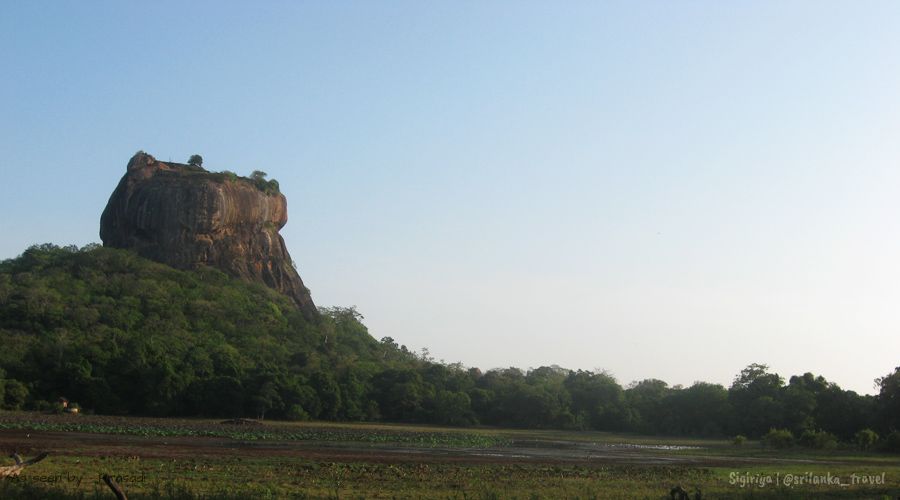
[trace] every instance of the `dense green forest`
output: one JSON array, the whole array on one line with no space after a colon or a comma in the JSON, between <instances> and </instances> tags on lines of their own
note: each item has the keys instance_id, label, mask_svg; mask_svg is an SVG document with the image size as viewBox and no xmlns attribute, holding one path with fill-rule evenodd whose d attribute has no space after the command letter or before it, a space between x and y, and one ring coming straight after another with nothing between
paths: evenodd
<instances>
[{"instance_id":1,"label":"dense green forest","mask_svg":"<svg viewBox=\"0 0 900 500\"><path fill-rule=\"evenodd\" d=\"M354 308L323 308L320 319L307 322L287 299L269 289L232 279L213 268L182 272L141 258L130 252L91 245L83 247L32 246L19 257L0 262L0 400L6 409L50 409L61 395L96 413L166 416L247 416L286 419L358 420L601 430L684 435L761 437L816 446L830 446L838 440L866 446L900 449L900 367L879 380L880 392L876 397L860 395L807 372L786 380L763 365L751 365L740 372L730 387L699 382L689 387L671 386L661 380L644 380L624 387L609 373L574 371L554 366L525 371L515 368L486 370L432 361L426 352L413 353L390 338L372 339Z\"/></svg>"}]
</instances>

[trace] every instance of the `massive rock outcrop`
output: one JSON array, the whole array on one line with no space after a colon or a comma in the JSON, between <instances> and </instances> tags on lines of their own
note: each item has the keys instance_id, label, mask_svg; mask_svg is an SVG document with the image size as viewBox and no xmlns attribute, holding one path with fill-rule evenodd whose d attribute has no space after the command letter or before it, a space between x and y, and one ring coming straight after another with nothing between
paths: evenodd
<instances>
[{"instance_id":1,"label":"massive rock outcrop","mask_svg":"<svg viewBox=\"0 0 900 500\"><path fill-rule=\"evenodd\" d=\"M142 256L181 269L192 269L202 265L212 266L241 279L262 283L287 295L309 319L316 316L316 309L308 290L295 269L279 231L287 222L286 198L276 190L267 192L261 189L250 180L226 173L210 173L197 166L158 161L149 154L140 151L128 162L127 171L111 196L101 218L100 236L104 246L134 250Z\"/></svg>"}]
</instances>

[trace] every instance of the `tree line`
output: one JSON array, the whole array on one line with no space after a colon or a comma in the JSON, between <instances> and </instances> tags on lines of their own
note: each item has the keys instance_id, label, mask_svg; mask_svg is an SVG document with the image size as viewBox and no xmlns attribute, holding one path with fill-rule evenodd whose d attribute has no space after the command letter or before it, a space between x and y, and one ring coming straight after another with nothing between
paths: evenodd
<instances>
[{"instance_id":1,"label":"tree line","mask_svg":"<svg viewBox=\"0 0 900 500\"><path fill-rule=\"evenodd\" d=\"M609 373L548 366L527 370L512 368L485 370L433 361L426 351L414 353L390 338L373 339L355 308L323 308L319 320L307 321L286 298L265 287L235 280L212 268L184 272L141 258L131 252L92 245L83 248L33 245L20 256L0 263L0 406L7 409L51 410L57 397L65 397L91 412L115 414L380 421L641 432L652 434L765 438L774 443L792 442L823 447L840 441L900 450L900 366L877 381L881 392L877 396L859 395L810 372L785 379L759 363L744 368L729 387L700 381L686 388L650 378L623 386Z\"/></svg>"}]
</instances>

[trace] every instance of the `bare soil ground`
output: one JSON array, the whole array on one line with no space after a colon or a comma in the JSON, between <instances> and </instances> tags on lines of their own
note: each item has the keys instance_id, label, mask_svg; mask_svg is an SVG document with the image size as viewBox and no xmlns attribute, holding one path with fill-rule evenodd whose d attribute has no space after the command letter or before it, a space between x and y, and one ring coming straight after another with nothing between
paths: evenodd
<instances>
[{"instance_id":1,"label":"bare soil ground","mask_svg":"<svg viewBox=\"0 0 900 500\"><path fill-rule=\"evenodd\" d=\"M893 498L900 494L900 461L893 455L842 448L833 450L772 450L751 442L738 447L725 440L644 436L595 432L477 428L466 429L412 425L308 422L229 422L218 420L39 414L23 412L0 412L0 455L16 453L26 458L48 451L49 457L22 475L18 482L0 481L0 498L108 498L110 493L99 477L106 473L120 478L130 498L213 498L217 499L264 498L666 498L675 485L704 492L704 498ZM839 485L814 482L834 476L842 478ZM869 477L881 482L858 483L859 477ZM802 482L786 484L788 477Z\"/></svg>"},{"instance_id":2,"label":"bare soil ground","mask_svg":"<svg viewBox=\"0 0 900 500\"><path fill-rule=\"evenodd\" d=\"M244 441L217 437L171 436L164 437L98 434L94 433L15 430L0 430L0 449L7 454L14 452L25 455L46 451L54 455L160 458L277 457L292 457L323 461L395 463L399 462L432 463L578 463L605 463L647 465L684 465L710 467L781 463L788 464L814 463L827 464L841 461L786 458L769 458L705 455L679 455L652 447L615 444L544 440L514 441L508 446L487 448L465 447L424 447L395 444L379 445L360 443L277 441Z\"/></svg>"}]
</instances>

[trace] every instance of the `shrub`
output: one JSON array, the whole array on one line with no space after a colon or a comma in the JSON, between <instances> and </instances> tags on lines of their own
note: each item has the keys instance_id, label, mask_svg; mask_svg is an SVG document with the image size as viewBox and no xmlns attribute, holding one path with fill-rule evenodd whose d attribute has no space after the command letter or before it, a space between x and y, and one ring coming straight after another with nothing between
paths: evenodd
<instances>
[{"instance_id":1,"label":"shrub","mask_svg":"<svg viewBox=\"0 0 900 500\"><path fill-rule=\"evenodd\" d=\"M790 448L794 443L794 436L788 429L776 429L772 428L762 439L762 443L766 446L779 449Z\"/></svg>"},{"instance_id":2,"label":"shrub","mask_svg":"<svg viewBox=\"0 0 900 500\"><path fill-rule=\"evenodd\" d=\"M837 439L833 434L823 431L805 430L799 439L799 443L803 446L816 449L831 449L836 447L837 443Z\"/></svg>"},{"instance_id":3,"label":"shrub","mask_svg":"<svg viewBox=\"0 0 900 500\"><path fill-rule=\"evenodd\" d=\"M49 412L57 412L58 405L46 400L41 399L33 401L28 409L46 413Z\"/></svg>"},{"instance_id":4,"label":"shrub","mask_svg":"<svg viewBox=\"0 0 900 500\"><path fill-rule=\"evenodd\" d=\"M191 155L188 161L188 164L193 166L202 167L203 160L202 156L198 154L193 154L195 155Z\"/></svg>"},{"instance_id":5,"label":"shrub","mask_svg":"<svg viewBox=\"0 0 900 500\"><path fill-rule=\"evenodd\" d=\"M745 443L747 439L744 435L738 435L733 438L732 444L735 446L743 446Z\"/></svg>"},{"instance_id":6,"label":"shrub","mask_svg":"<svg viewBox=\"0 0 900 500\"><path fill-rule=\"evenodd\" d=\"M293 421L306 421L310 420L310 415L305 411L301 405L293 404L285 413L285 419Z\"/></svg>"},{"instance_id":7,"label":"shrub","mask_svg":"<svg viewBox=\"0 0 900 500\"><path fill-rule=\"evenodd\" d=\"M855 434L854 438L857 445L860 449L865 450L871 449L878 442L879 438L878 434L872 430L867 428L859 431Z\"/></svg>"},{"instance_id":8,"label":"shrub","mask_svg":"<svg viewBox=\"0 0 900 500\"><path fill-rule=\"evenodd\" d=\"M17 380L11 379L3 381L3 401L2 405L4 409L13 410L21 410L29 395L27 387L21 382Z\"/></svg>"},{"instance_id":9,"label":"shrub","mask_svg":"<svg viewBox=\"0 0 900 500\"><path fill-rule=\"evenodd\" d=\"M269 195L281 193L279 183L275 180L266 180L267 173L259 170L256 170L251 173L250 178L251 182L261 191Z\"/></svg>"},{"instance_id":10,"label":"shrub","mask_svg":"<svg viewBox=\"0 0 900 500\"><path fill-rule=\"evenodd\" d=\"M895 453L900 452L900 431L893 431L885 438L882 447L883 451L893 452Z\"/></svg>"}]
</instances>

